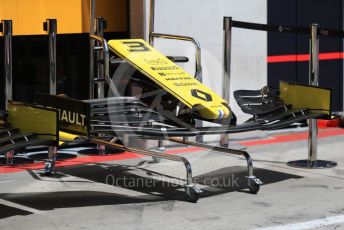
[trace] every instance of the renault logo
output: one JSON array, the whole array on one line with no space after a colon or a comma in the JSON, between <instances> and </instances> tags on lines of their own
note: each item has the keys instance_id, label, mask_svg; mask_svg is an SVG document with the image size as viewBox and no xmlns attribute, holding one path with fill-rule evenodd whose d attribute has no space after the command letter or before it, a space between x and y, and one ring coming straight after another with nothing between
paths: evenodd
<instances>
[{"instance_id":1,"label":"renault logo","mask_svg":"<svg viewBox=\"0 0 344 230\"><path fill-rule=\"evenodd\" d=\"M191 92L192 96L196 98L200 99L204 101L212 101L212 99L211 95L207 93L197 89L192 89Z\"/></svg>"}]
</instances>

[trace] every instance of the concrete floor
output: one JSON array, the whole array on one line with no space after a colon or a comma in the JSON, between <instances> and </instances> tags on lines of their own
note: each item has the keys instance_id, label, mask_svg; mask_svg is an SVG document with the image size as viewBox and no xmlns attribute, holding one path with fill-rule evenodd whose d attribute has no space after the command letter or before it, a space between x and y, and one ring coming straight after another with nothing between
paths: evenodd
<instances>
[{"instance_id":1,"label":"concrete floor","mask_svg":"<svg viewBox=\"0 0 344 230\"><path fill-rule=\"evenodd\" d=\"M287 161L307 158L307 140L249 146L248 150L254 161L255 175L265 183L256 195L248 193L245 185L246 163L242 157L228 156L211 151L198 150L179 154L190 160L193 168L194 177L204 192L197 203L186 202L182 185L185 181L185 170L182 164L163 160L157 164L151 163L151 159L146 157L95 163L58 168L54 176L50 178L43 176L41 170L26 170L21 172L0 174L0 229L139 229L309 229L344 229L344 135L336 135L319 139L318 149L319 159L333 160L339 163L337 167L330 169L297 169L286 166ZM232 137L236 141L253 138L273 138L273 134L256 132Z\"/></svg>"}]
</instances>

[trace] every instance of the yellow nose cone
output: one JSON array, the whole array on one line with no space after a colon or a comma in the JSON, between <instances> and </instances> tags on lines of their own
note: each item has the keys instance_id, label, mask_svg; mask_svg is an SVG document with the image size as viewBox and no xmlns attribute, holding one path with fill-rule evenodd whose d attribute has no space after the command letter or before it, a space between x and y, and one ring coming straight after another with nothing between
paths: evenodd
<instances>
[{"instance_id":1,"label":"yellow nose cone","mask_svg":"<svg viewBox=\"0 0 344 230\"><path fill-rule=\"evenodd\" d=\"M197 112L200 116L206 119L211 120L219 120L227 118L231 115L231 113L230 109L226 106L222 104L219 104L215 105L206 106L202 105L199 105L195 107L194 107L193 111Z\"/></svg>"}]
</instances>

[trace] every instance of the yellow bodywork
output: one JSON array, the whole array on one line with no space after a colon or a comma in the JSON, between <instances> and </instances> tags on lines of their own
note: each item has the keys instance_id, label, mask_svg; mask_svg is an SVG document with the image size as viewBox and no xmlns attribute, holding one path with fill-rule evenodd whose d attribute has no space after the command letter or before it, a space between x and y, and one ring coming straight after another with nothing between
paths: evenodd
<instances>
[{"instance_id":1,"label":"yellow bodywork","mask_svg":"<svg viewBox=\"0 0 344 230\"><path fill-rule=\"evenodd\" d=\"M206 119L213 120L225 118L229 117L232 114L228 107L228 103L214 92L185 71L143 40L139 39L128 39L126 40L110 40L108 43L109 49L125 60L127 60L131 65L166 91L172 95L188 107L197 111L200 115Z\"/></svg>"},{"instance_id":2,"label":"yellow bodywork","mask_svg":"<svg viewBox=\"0 0 344 230\"><path fill-rule=\"evenodd\" d=\"M69 133L61 131L60 130L59 135L60 139L66 141L74 141L79 138L79 136L74 134Z\"/></svg>"},{"instance_id":3,"label":"yellow bodywork","mask_svg":"<svg viewBox=\"0 0 344 230\"><path fill-rule=\"evenodd\" d=\"M66 142L70 141L74 141L81 136L65 132L59 131L58 118L58 110L52 109L48 109L44 107L37 107L21 103L15 102L9 102L8 107L8 122L15 128L19 128L21 133L32 133L37 134L38 139L51 140L59 140L59 145L62 145Z\"/></svg>"},{"instance_id":4,"label":"yellow bodywork","mask_svg":"<svg viewBox=\"0 0 344 230\"><path fill-rule=\"evenodd\" d=\"M40 139L49 140L58 140L58 111L24 104L20 103L16 103L10 102L8 105L8 121L13 128L19 128L21 133L33 133L37 134Z\"/></svg>"},{"instance_id":5,"label":"yellow bodywork","mask_svg":"<svg viewBox=\"0 0 344 230\"><path fill-rule=\"evenodd\" d=\"M294 108L306 108L310 110L315 113L330 115L331 111L331 90L329 89L315 87L303 85L294 84L281 81L280 84L280 98L283 100L284 104L290 104Z\"/></svg>"},{"instance_id":6,"label":"yellow bodywork","mask_svg":"<svg viewBox=\"0 0 344 230\"><path fill-rule=\"evenodd\" d=\"M59 140L59 146L61 146L65 144L66 142L70 142L74 141L79 138L80 138L80 136L73 134L61 131L59 133L60 142Z\"/></svg>"}]
</instances>

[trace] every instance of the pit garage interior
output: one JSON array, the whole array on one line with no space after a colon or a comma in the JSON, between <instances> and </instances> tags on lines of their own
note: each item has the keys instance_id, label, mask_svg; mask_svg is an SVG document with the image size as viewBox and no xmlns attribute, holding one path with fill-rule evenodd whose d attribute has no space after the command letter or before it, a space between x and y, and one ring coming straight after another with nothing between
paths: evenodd
<instances>
[{"instance_id":1,"label":"pit garage interior","mask_svg":"<svg viewBox=\"0 0 344 230\"><path fill-rule=\"evenodd\" d=\"M343 68L344 6L342 1L298 0L285 1L279 0L187 0L0 0L0 93L0 229L270 229L344 229L344 113Z\"/></svg>"}]
</instances>

